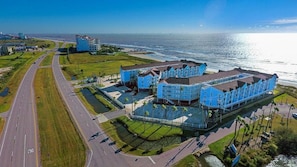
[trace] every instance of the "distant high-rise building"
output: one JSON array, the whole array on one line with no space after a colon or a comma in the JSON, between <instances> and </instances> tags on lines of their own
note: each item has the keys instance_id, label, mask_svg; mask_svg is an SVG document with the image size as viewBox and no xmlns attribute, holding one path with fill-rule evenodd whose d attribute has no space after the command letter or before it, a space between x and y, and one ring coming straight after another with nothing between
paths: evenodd
<instances>
[{"instance_id":1,"label":"distant high-rise building","mask_svg":"<svg viewBox=\"0 0 297 167\"><path fill-rule=\"evenodd\" d=\"M79 52L86 52L84 51L92 52L96 52L100 50L100 41L96 38L92 38L88 36L84 35L76 35L76 50Z\"/></svg>"},{"instance_id":2,"label":"distant high-rise building","mask_svg":"<svg viewBox=\"0 0 297 167\"><path fill-rule=\"evenodd\" d=\"M23 34L25 33L18 33L19 39L27 39L27 36L25 35Z\"/></svg>"}]
</instances>

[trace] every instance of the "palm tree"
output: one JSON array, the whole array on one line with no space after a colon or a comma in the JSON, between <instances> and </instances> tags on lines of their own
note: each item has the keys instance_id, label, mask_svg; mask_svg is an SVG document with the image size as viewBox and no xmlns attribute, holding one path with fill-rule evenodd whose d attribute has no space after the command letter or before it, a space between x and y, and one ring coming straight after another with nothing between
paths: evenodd
<instances>
[{"instance_id":1,"label":"palm tree","mask_svg":"<svg viewBox=\"0 0 297 167\"><path fill-rule=\"evenodd\" d=\"M182 93L184 89L184 87L182 86L180 86L180 95L179 96L178 103L180 106L180 101L182 94Z\"/></svg>"},{"instance_id":2,"label":"palm tree","mask_svg":"<svg viewBox=\"0 0 297 167\"><path fill-rule=\"evenodd\" d=\"M164 113L164 118L166 118L166 107L167 109L166 105L162 104L162 109L164 110L165 114Z\"/></svg>"},{"instance_id":3,"label":"palm tree","mask_svg":"<svg viewBox=\"0 0 297 167\"><path fill-rule=\"evenodd\" d=\"M235 141L237 137L237 124L240 123L240 125L238 129L239 129L238 131L239 133L240 128L242 124L242 120L243 120L241 116L239 115L238 114L235 120L235 124L236 122L235 126L234 137L233 136L234 140Z\"/></svg>"},{"instance_id":4,"label":"palm tree","mask_svg":"<svg viewBox=\"0 0 297 167\"><path fill-rule=\"evenodd\" d=\"M267 125L266 123L265 131L267 131L267 127L268 127L271 121L272 113L272 107L276 105L277 104L273 101L272 100L271 105L269 113L269 118L271 118L267 120Z\"/></svg>"},{"instance_id":5,"label":"palm tree","mask_svg":"<svg viewBox=\"0 0 297 167\"><path fill-rule=\"evenodd\" d=\"M248 122L247 124L243 118L242 121L242 122L244 126L244 132L242 136L242 142L241 143L243 144L244 135L245 137L247 135L250 128Z\"/></svg>"},{"instance_id":6,"label":"palm tree","mask_svg":"<svg viewBox=\"0 0 297 167\"><path fill-rule=\"evenodd\" d=\"M129 100L129 98L127 96L125 99L125 103L127 104Z\"/></svg>"},{"instance_id":7,"label":"palm tree","mask_svg":"<svg viewBox=\"0 0 297 167\"><path fill-rule=\"evenodd\" d=\"M153 104L153 110L152 117L154 117L154 110L155 110L159 107L155 104Z\"/></svg>"},{"instance_id":8,"label":"palm tree","mask_svg":"<svg viewBox=\"0 0 297 167\"><path fill-rule=\"evenodd\" d=\"M178 110L176 106L174 106L176 105L172 106L172 111L175 112ZM172 119L172 124L173 122L173 117ZM173 113L172 114L173 116Z\"/></svg>"},{"instance_id":9,"label":"palm tree","mask_svg":"<svg viewBox=\"0 0 297 167\"><path fill-rule=\"evenodd\" d=\"M274 108L271 119L270 125L269 129L270 127L270 132L272 130L272 126L274 117L275 116L275 112L279 112L279 109L276 107L274 107Z\"/></svg>"},{"instance_id":10,"label":"palm tree","mask_svg":"<svg viewBox=\"0 0 297 167\"><path fill-rule=\"evenodd\" d=\"M138 104L138 101L136 100L133 102L134 106L132 110L133 112L134 113L136 109L136 105Z\"/></svg>"},{"instance_id":11,"label":"palm tree","mask_svg":"<svg viewBox=\"0 0 297 167\"><path fill-rule=\"evenodd\" d=\"M292 109L295 109L294 105L292 103L289 108L289 111L287 117L287 127L288 129L289 116Z\"/></svg>"},{"instance_id":12,"label":"palm tree","mask_svg":"<svg viewBox=\"0 0 297 167\"><path fill-rule=\"evenodd\" d=\"M149 111L145 111L144 113L144 117L150 116L149 115ZM143 121L144 125L144 132L146 130L145 125L145 121Z\"/></svg>"},{"instance_id":13,"label":"palm tree","mask_svg":"<svg viewBox=\"0 0 297 167\"><path fill-rule=\"evenodd\" d=\"M143 107L142 105L143 112L144 114L144 109L147 104L147 102L145 101L143 101Z\"/></svg>"},{"instance_id":14,"label":"palm tree","mask_svg":"<svg viewBox=\"0 0 297 167\"><path fill-rule=\"evenodd\" d=\"M189 110L185 107L183 107L182 112L184 113L188 111ZM184 123L184 121L182 118L182 123ZM181 117L183 118L183 116Z\"/></svg>"}]
</instances>

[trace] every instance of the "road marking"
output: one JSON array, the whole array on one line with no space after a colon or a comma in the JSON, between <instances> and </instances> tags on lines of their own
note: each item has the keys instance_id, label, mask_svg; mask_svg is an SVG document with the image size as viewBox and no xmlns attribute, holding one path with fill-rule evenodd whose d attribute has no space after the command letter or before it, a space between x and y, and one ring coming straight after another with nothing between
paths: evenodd
<instances>
[{"instance_id":1,"label":"road marking","mask_svg":"<svg viewBox=\"0 0 297 167\"><path fill-rule=\"evenodd\" d=\"M34 148L30 148L29 150L28 148L28 154L33 153L34 152Z\"/></svg>"},{"instance_id":2,"label":"road marking","mask_svg":"<svg viewBox=\"0 0 297 167\"><path fill-rule=\"evenodd\" d=\"M24 140L24 152L23 159L24 157L23 162L23 167L27 166L25 165L26 163L26 135L25 133Z\"/></svg>"},{"instance_id":3,"label":"road marking","mask_svg":"<svg viewBox=\"0 0 297 167\"><path fill-rule=\"evenodd\" d=\"M154 164L156 164L154 160L149 156L148 155L149 160Z\"/></svg>"},{"instance_id":4,"label":"road marking","mask_svg":"<svg viewBox=\"0 0 297 167\"><path fill-rule=\"evenodd\" d=\"M36 105L35 101L34 100L35 96L33 91L34 89L33 85L31 85L31 98L32 104L31 102L32 107L33 119L34 130L35 144L35 148L38 149L37 145L38 141L37 133L36 120L36 114L35 112L37 111L33 110L36 108L34 108L34 104ZM35 154L36 162L35 160L36 164L36 167L38 167L39 162L38 151L36 151Z\"/></svg>"},{"instance_id":5,"label":"road marking","mask_svg":"<svg viewBox=\"0 0 297 167\"><path fill-rule=\"evenodd\" d=\"M108 154L104 151L106 150L103 150L104 154L106 155Z\"/></svg>"},{"instance_id":6,"label":"road marking","mask_svg":"<svg viewBox=\"0 0 297 167\"><path fill-rule=\"evenodd\" d=\"M88 123L87 122L87 127L89 127Z\"/></svg>"}]
</instances>

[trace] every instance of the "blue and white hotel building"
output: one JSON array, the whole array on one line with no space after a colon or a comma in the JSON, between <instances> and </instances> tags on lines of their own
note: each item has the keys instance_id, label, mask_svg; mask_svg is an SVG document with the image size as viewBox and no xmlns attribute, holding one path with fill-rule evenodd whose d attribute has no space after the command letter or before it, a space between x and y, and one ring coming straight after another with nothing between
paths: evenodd
<instances>
[{"instance_id":1,"label":"blue and white hotel building","mask_svg":"<svg viewBox=\"0 0 297 167\"><path fill-rule=\"evenodd\" d=\"M160 81L157 87L157 99L158 101L162 100L166 102L173 103L187 102L190 105L192 102L199 101L201 105L207 108L212 109L220 109L224 111L232 110L234 106L239 106L247 101L255 99L264 95L270 92L275 88L278 76L275 74L272 75L249 70L245 70L238 68L228 71L221 71L217 73L207 75L190 77L188 78L177 78L173 77Z\"/></svg>"},{"instance_id":2,"label":"blue and white hotel building","mask_svg":"<svg viewBox=\"0 0 297 167\"><path fill-rule=\"evenodd\" d=\"M137 84L138 89L143 90L147 89L151 89L153 87L157 87L158 84L160 80L165 79L170 77L185 78L196 76L202 76L206 69L207 64L203 63L199 63L192 61L182 60L180 61L174 61L158 62L149 64L145 64L129 66L121 66L120 71L121 78L121 82L126 85L127 84Z\"/></svg>"}]
</instances>

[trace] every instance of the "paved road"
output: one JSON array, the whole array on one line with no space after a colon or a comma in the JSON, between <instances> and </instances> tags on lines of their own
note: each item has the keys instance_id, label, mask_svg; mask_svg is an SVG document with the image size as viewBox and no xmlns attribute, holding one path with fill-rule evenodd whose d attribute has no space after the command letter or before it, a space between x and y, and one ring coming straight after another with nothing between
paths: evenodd
<instances>
[{"instance_id":1,"label":"paved road","mask_svg":"<svg viewBox=\"0 0 297 167\"><path fill-rule=\"evenodd\" d=\"M136 165L135 162L146 163L153 164L148 157L144 158L136 162L134 156L126 156L120 153L116 153L117 147L109 145L112 141L111 142L103 132L102 134L102 129L97 125L97 120L93 120L94 116L91 116L79 99L75 94L73 89L69 82L65 79L63 75L58 61L59 59L59 52L54 57L52 66L55 79L59 90L66 104L77 127L81 133L89 148L88 155L87 166L94 167L121 167L138 166L142 165ZM101 134L97 137L91 137L95 134L98 132Z\"/></svg>"},{"instance_id":2,"label":"paved road","mask_svg":"<svg viewBox=\"0 0 297 167\"><path fill-rule=\"evenodd\" d=\"M57 53L53 61L53 69L58 88L66 104L70 111L71 115L88 146L89 149L87 155L88 155L87 166L96 167L98 166L103 167L129 167L127 166L137 167L172 166L176 162L188 155L197 151L202 147L212 143L223 137L228 134L233 133L235 124L234 122L227 123L224 127L214 129L213 131L205 135L201 135L198 142L193 138L187 141L183 142L180 146L175 148L160 155L149 157L142 157L132 156L122 153L114 153L118 149L113 146L108 145L113 141L110 141L104 133L102 133L102 129L97 125L97 119L93 120L94 116L91 116L84 106L75 94L73 89L69 82L65 79L62 73L58 60L59 53ZM280 108L281 113L287 113L288 109L285 105ZM263 108L266 114L269 112L270 106L264 106ZM99 136L95 138L90 137L98 132L100 132ZM114 117L114 114L107 114L106 117ZM259 115L263 112L259 110L255 113ZM250 118L247 117L245 119L247 123ZM203 143L200 146L199 143Z\"/></svg>"},{"instance_id":3,"label":"paved road","mask_svg":"<svg viewBox=\"0 0 297 167\"><path fill-rule=\"evenodd\" d=\"M38 124L37 120L35 99L34 92L33 83L36 72L40 63L47 54L43 54L34 65L33 63L25 75L17 91L17 93L11 108L7 115L6 123L5 128L1 136L0 141L1 144L0 149L0 166L7 167L29 167L40 166L39 153L38 130ZM56 50L58 45L56 44Z\"/></svg>"}]
</instances>

